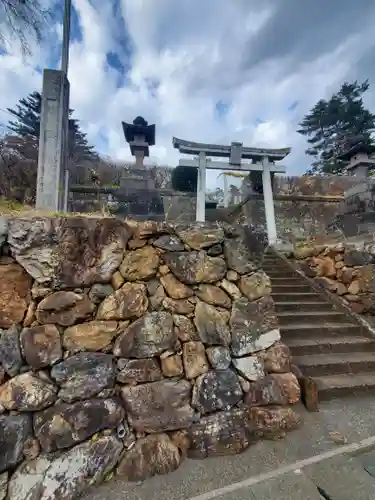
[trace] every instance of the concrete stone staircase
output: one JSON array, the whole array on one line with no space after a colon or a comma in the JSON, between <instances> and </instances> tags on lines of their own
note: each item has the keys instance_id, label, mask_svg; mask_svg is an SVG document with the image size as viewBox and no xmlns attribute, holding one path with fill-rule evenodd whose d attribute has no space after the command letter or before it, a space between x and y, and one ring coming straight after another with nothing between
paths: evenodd
<instances>
[{"instance_id":1,"label":"concrete stone staircase","mask_svg":"<svg viewBox=\"0 0 375 500\"><path fill-rule=\"evenodd\" d=\"M263 270L270 276L272 285L272 294L280 324L282 340L291 350L294 364L298 366L304 375L311 377L317 382L320 400L327 400L337 397L371 392L375 394L375 338L349 314L328 301L324 295L317 292L304 277L297 273L278 255L270 251L264 255Z\"/></svg>"}]
</instances>

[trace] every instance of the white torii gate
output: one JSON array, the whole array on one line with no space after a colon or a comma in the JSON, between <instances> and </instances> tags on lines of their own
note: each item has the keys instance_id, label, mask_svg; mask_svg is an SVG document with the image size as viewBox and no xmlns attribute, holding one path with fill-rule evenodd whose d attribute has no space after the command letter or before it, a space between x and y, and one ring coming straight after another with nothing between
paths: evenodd
<instances>
[{"instance_id":1,"label":"white torii gate","mask_svg":"<svg viewBox=\"0 0 375 500\"><path fill-rule=\"evenodd\" d=\"M194 155L198 157L192 160L183 158L179 162L179 166L186 166L198 168L196 220L204 222L205 216L206 169L241 171L249 172L254 170L262 172L262 176L265 210L268 239L270 245L277 243L277 236L271 180L271 173L285 173L285 167L280 165L276 166L275 161L283 160L290 152L292 148L274 149L268 149L243 147L243 144L238 142L232 142L230 146L207 144L186 141L173 137L173 145L180 153ZM210 156L215 157L224 157L228 158L228 162L211 160ZM243 163L241 159L249 159L252 163Z\"/></svg>"}]
</instances>

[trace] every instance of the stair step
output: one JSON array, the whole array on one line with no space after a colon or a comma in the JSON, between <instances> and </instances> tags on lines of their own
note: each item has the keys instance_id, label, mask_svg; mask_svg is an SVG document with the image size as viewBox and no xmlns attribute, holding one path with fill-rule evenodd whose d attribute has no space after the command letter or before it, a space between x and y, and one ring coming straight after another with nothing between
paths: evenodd
<instances>
[{"instance_id":1,"label":"stair step","mask_svg":"<svg viewBox=\"0 0 375 500\"><path fill-rule=\"evenodd\" d=\"M353 352L349 353L329 354L320 354L294 357L293 361L301 370L304 375L314 377L314 376L318 377L327 375L350 374L371 371L375 371L375 353L371 352Z\"/></svg>"},{"instance_id":2,"label":"stair step","mask_svg":"<svg viewBox=\"0 0 375 500\"><path fill-rule=\"evenodd\" d=\"M360 372L354 375L352 374L344 374L321 376L313 377L317 384L320 401L326 401L336 397L350 396L366 394L375 394L375 372L368 372L364 373Z\"/></svg>"},{"instance_id":3,"label":"stair step","mask_svg":"<svg viewBox=\"0 0 375 500\"><path fill-rule=\"evenodd\" d=\"M276 277L270 277L271 279L272 286L276 286L285 284L286 285L306 285L306 281L301 277L297 276L290 275L292 276Z\"/></svg>"},{"instance_id":4,"label":"stair step","mask_svg":"<svg viewBox=\"0 0 375 500\"><path fill-rule=\"evenodd\" d=\"M312 291L304 292L288 292L290 293L284 291L280 292L276 292L272 289L272 297L275 302L300 302L298 301L305 302L315 302L321 300L321 296L316 292L310 292Z\"/></svg>"},{"instance_id":5,"label":"stair step","mask_svg":"<svg viewBox=\"0 0 375 500\"><path fill-rule=\"evenodd\" d=\"M313 322L322 326L327 323L337 322L338 324L340 321L345 322L348 318L347 313L332 310L330 311L312 311L314 310L304 311L296 310L294 311L289 311L277 313L278 320L280 325L291 325L296 323L299 324L304 321L306 321L309 323Z\"/></svg>"},{"instance_id":6,"label":"stair step","mask_svg":"<svg viewBox=\"0 0 375 500\"><path fill-rule=\"evenodd\" d=\"M287 343L293 357L304 356L318 354L340 353L363 352L375 350L375 339L365 338L367 337L344 335L339 335L339 336L327 338L290 338Z\"/></svg>"},{"instance_id":7,"label":"stair step","mask_svg":"<svg viewBox=\"0 0 375 500\"><path fill-rule=\"evenodd\" d=\"M300 293L307 292L311 291L311 288L309 284L281 284L273 285L272 283L272 293Z\"/></svg>"},{"instance_id":8,"label":"stair step","mask_svg":"<svg viewBox=\"0 0 375 500\"><path fill-rule=\"evenodd\" d=\"M269 275L271 279L277 278L288 277L301 277L297 273L292 270L288 270L274 269L263 268L264 272L268 275Z\"/></svg>"},{"instance_id":9,"label":"stair step","mask_svg":"<svg viewBox=\"0 0 375 500\"><path fill-rule=\"evenodd\" d=\"M322 324L302 322L300 323L280 326L281 337L288 345L287 339L294 338L330 338L331 336L354 335L361 335L361 327L357 324L347 322L343 323L326 323Z\"/></svg>"},{"instance_id":10,"label":"stair step","mask_svg":"<svg viewBox=\"0 0 375 500\"><path fill-rule=\"evenodd\" d=\"M332 311L334 306L328 302L324 302L316 300L317 301L275 301L275 308L277 314L282 312L295 311Z\"/></svg>"}]
</instances>

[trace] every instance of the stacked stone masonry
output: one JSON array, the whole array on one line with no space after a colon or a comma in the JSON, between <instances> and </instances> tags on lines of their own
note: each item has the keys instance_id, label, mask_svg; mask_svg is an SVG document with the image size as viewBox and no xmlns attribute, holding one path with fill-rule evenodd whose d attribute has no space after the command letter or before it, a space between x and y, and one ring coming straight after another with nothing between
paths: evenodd
<instances>
[{"instance_id":1,"label":"stacked stone masonry","mask_svg":"<svg viewBox=\"0 0 375 500\"><path fill-rule=\"evenodd\" d=\"M295 248L293 252L293 256L297 263L297 267L306 275L328 291L337 295L354 313L375 315L375 245L359 245L341 243L334 245L316 245L309 243Z\"/></svg>"},{"instance_id":2,"label":"stacked stone masonry","mask_svg":"<svg viewBox=\"0 0 375 500\"><path fill-rule=\"evenodd\" d=\"M289 349L282 344L268 276L261 270L259 257L246 243L240 229L224 225L196 224L189 226L168 225L164 223L123 221L112 218L39 218L9 219L2 240L0 263L0 378L0 499L17 500L73 499L89 487L117 474L125 480L137 481L176 470L185 457L199 458L240 453L261 438L280 438L300 424L300 419L290 406L300 400L300 388L292 372Z\"/></svg>"}]
</instances>

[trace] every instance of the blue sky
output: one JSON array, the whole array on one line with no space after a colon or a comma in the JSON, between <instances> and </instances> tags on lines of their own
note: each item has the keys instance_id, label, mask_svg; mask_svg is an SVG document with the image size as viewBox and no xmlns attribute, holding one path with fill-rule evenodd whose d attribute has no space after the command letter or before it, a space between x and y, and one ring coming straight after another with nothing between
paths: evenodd
<instances>
[{"instance_id":1,"label":"blue sky","mask_svg":"<svg viewBox=\"0 0 375 500\"><path fill-rule=\"evenodd\" d=\"M362 0L359 5L347 0L318 0L301 8L297 0L233 0L229 1L211 0L73 0L69 77L71 88L71 106L91 141L100 152L122 161L130 160L130 153L122 135L121 121L132 121L138 114L156 125L156 144L150 151L150 161L173 166L178 163L179 154L172 146L172 135L195 141L221 143L241 141L246 145L277 147L292 146L292 153L284 162L290 175L302 174L309 166L309 158L304 155L305 141L296 131L299 121L319 98L329 96L347 79L369 79L373 87L365 99L371 110L375 109L374 37L372 33L375 20L375 3L371 0ZM45 5L54 8L54 21L49 25L45 43L38 47L31 39L33 55L23 59L16 42L0 53L0 110L14 106L18 100L34 90L41 90L42 68L57 68L60 63L62 29L61 22L62 12L53 0L42 0ZM217 183L217 172L211 172L208 183L211 188ZM0 121L7 121L6 113L0 111Z\"/></svg>"}]
</instances>

